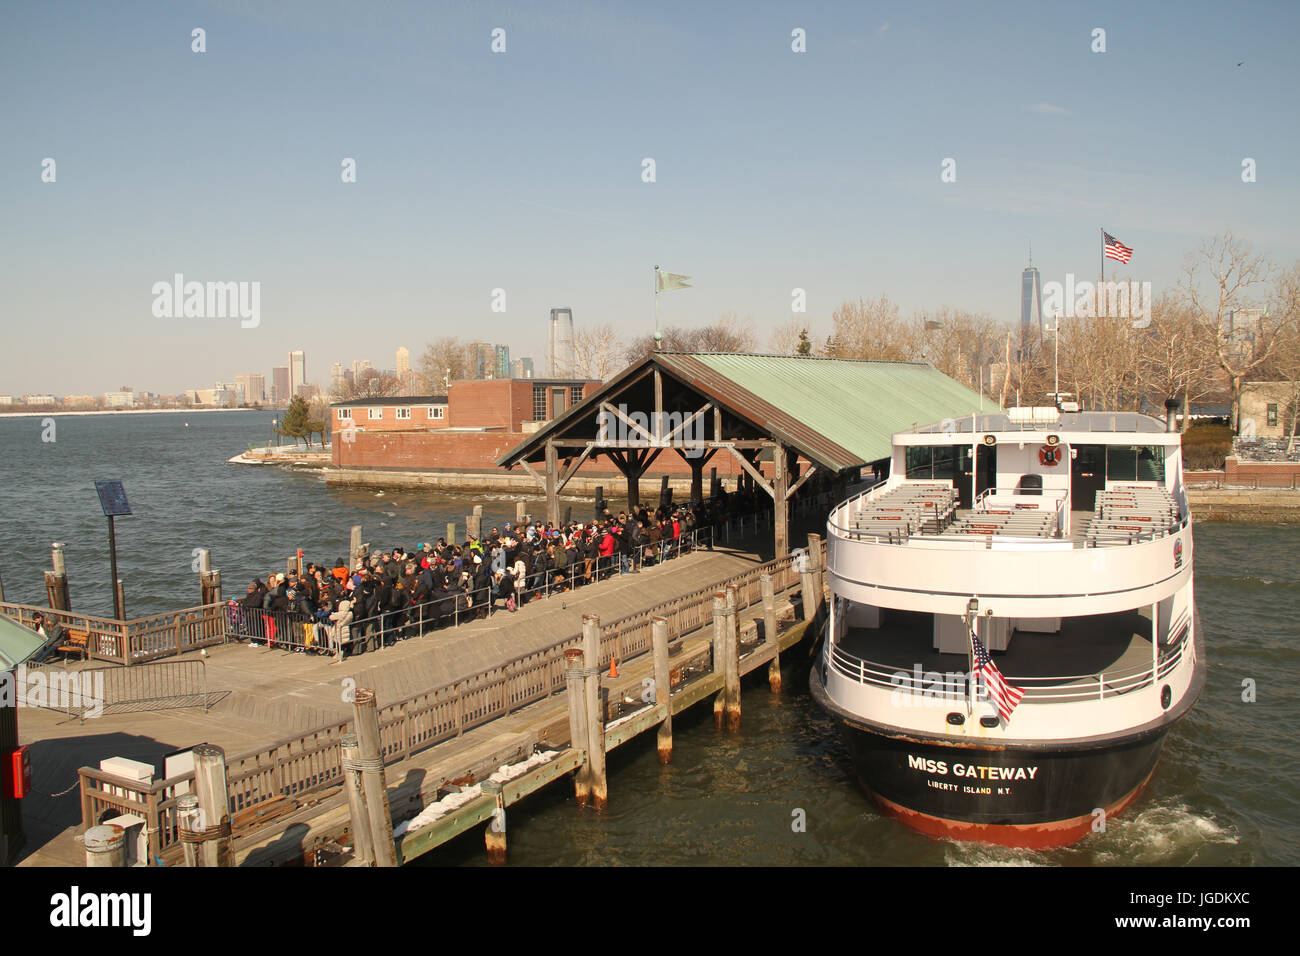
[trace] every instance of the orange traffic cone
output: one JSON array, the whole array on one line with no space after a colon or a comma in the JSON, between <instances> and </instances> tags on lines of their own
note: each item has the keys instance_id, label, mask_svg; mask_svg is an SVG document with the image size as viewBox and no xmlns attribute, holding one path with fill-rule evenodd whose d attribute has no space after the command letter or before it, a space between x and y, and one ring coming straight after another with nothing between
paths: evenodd
<instances>
[{"instance_id":1,"label":"orange traffic cone","mask_svg":"<svg viewBox=\"0 0 1300 956\"><path fill-rule=\"evenodd\" d=\"M617 671L616 664L616 658L611 657L611 664L610 669L608 675L611 678L616 678L619 676Z\"/></svg>"}]
</instances>

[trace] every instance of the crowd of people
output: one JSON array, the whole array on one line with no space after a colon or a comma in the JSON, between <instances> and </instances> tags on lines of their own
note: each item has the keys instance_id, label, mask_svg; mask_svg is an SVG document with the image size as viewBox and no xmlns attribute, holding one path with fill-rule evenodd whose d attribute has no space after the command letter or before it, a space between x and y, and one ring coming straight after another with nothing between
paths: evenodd
<instances>
[{"instance_id":1,"label":"crowd of people","mask_svg":"<svg viewBox=\"0 0 1300 956\"><path fill-rule=\"evenodd\" d=\"M308 562L301 569L250 581L245 597L228 605L232 633L251 642L301 651L311 649L342 656L372 643L382 646L438 628L504 611L513 612L530 600L582 587L613 574L635 573L697 547L712 547L712 530L728 517L755 505L752 497L734 494L688 505L610 514L607 508L597 520L556 525L538 520L515 527L509 522L459 544L442 540L418 544L412 552L402 547L362 555L349 566L340 557L330 565Z\"/></svg>"}]
</instances>

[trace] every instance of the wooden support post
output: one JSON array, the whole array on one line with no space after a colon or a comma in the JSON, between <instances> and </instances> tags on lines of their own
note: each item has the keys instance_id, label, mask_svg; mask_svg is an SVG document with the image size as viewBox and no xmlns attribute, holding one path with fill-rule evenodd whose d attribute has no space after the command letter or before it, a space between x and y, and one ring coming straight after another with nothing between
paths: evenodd
<instances>
[{"instance_id":1,"label":"wooden support post","mask_svg":"<svg viewBox=\"0 0 1300 956\"><path fill-rule=\"evenodd\" d=\"M714 674L723 673L725 683L726 636L726 592L715 592L713 599L712 669ZM722 729L725 717L726 692L725 687L715 697L713 709L715 728Z\"/></svg>"},{"instance_id":2,"label":"wooden support post","mask_svg":"<svg viewBox=\"0 0 1300 956\"><path fill-rule=\"evenodd\" d=\"M55 541L52 546L52 572L45 572L44 577L48 602L51 609L66 611L70 609L67 575L63 548L63 544Z\"/></svg>"},{"instance_id":3,"label":"wooden support post","mask_svg":"<svg viewBox=\"0 0 1300 956\"><path fill-rule=\"evenodd\" d=\"M737 599L735 585L727 585L726 590L726 611L725 620L726 654L724 660L724 671L725 713L727 729L732 732L739 730L741 719L740 675L739 670L739 637L737 615Z\"/></svg>"},{"instance_id":4,"label":"wooden support post","mask_svg":"<svg viewBox=\"0 0 1300 956\"><path fill-rule=\"evenodd\" d=\"M483 505L473 505L473 514L466 516L466 521L467 535L477 539L481 538L481 533L483 510Z\"/></svg>"},{"instance_id":5,"label":"wooden support post","mask_svg":"<svg viewBox=\"0 0 1300 956\"><path fill-rule=\"evenodd\" d=\"M569 648L564 653L567 665L566 678L569 722L570 726L570 744L573 749L584 754L583 764L575 773L575 800L579 808L585 807L591 799L591 781L589 763L585 756L588 742L586 715L584 664L584 654L581 648Z\"/></svg>"},{"instance_id":6,"label":"wooden support post","mask_svg":"<svg viewBox=\"0 0 1300 956\"><path fill-rule=\"evenodd\" d=\"M715 466L710 468L710 497L714 498L718 497L720 490L717 475L717 468Z\"/></svg>"},{"instance_id":7,"label":"wooden support post","mask_svg":"<svg viewBox=\"0 0 1300 956\"><path fill-rule=\"evenodd\" d=\"M506 814L502 784L496 781L486 780L481 785L484 793L494 795L496 806L485 832L485 842L489 863L493 865L504 865L507 861Z\"/></svg>"},{"instance_id":8,"label":"wooden support post","mask_svg":"<svg viewBox=\"0 0 1300 956\"><path fill-rule=\"evenodd\" d=\"M123 582L121 578L117 579L115 587L117 599L117 605L120 610L121 616L121 620L127 620L128 616L127 611L124 593Z\"/></svg>"},{"instance_id":9,"label":"wooden support post","mask_svg":"<svg viewBox=\"0 0 1300 956\"><path fill-rule=\"evenodd\" d=\"M669 476L665 474L661 478L661 485L659 499L659 505L662 507L667 507L671 500L671 492L669 484Z\"/></svg>"},{"instance_id":10,"label":"wooden support post","mask_svg":"<svg viewBox=\"0 0 1300 956\"><path fill-rule=\"evenodd\" d=\"M602 516L604 505L604 490L603 486L597 486L595 490L594 511L594 516L597 520Z\"/></svg>"},{"instance_id":11,"label":"wooden support post","mask_svg":"<svg viewBox=\"0 0 1300 956\"><path fill-rule=\"evenodd\" d=\"M397 859L382 754L377 702L373 689L356 689L354 696L354 725L358 739L359 757L375 862L378 867L396 867Z\"/></svg>"},{"instance_id":12,"label":"wooden support post","mask_svg":"<svg viewBox=\"0 0 1300 956\"><path fill-rule=\"evenodd\" d=\"M601 702L600 685L600 665L602 658L600 647L600 619L597 615L583 614L583 625L584 657L587 663L585 670L584 695L586 706L588 741L588 763L591 769L592 804L596 810L605 810L607 803L607 788L605 758L605 716Z\"/></svg>"},{"instance_id":13,"label":"wooden support post","mask_svg":"<svg viewBox=\"0 0 1300 956\"><path fill-rule=\"evenodd\" d=\"M789 552L789 533L788 524L789 508L787 500L788 480L788 465L786 448L779 442L773 452L774 475L772 488L773 492L774 524L774 559L780 559Z\"/></svg>"},{"instance_id":14,"label":"wooden support post","mask_svg":"<svg viewBox=\"0 0 1300 956\"><path fill-rule=\"evenodd\" d=\"M782 691L782 681L779 656L778 627L775 606L775 597L774 582L770 574L764 574L759 577L762 599L765 644L772 649L773 655L768 668L769 688L774 694Z\"/></svg>"},{"instance_id":15,"label":"wooden support post","mask_svg":"<svg viewBox=\"0 0 1300 956\"><path fill-rule=\"evenodd\" d=\"M815 575L812 569L811 558L805 554L803 568L800 572L801 595L803 607L803 619L810 622L814 620L821 602L815 592Z\"/></svg>"},{"instance_id":16,"label":"wooden support post","mask_svg":"<svg viewBox=\"0 0 1300 956\"><path fill-rule=\"evenodd\" d=\"M515 521L516 525L522 523L524 520L526 512L526 502L522 499L515 502Z\"/></svg>"},{"instance_id":17,"label":"wooden support post","mask_svg":"<svg viewBox=\"0 0 1300 956\"><path fill-rule=\"evenodd\" d=\"M373 866L375 859L366 796L360 759L360 749L357 733L343 734L340 740L344 782L343 787L348 799L352 837L353 859L358 865Z\"/></svg>"},{"instance_id":18,"label":"wooden support post","mask_svg":"<svg viewBox=\"0 0 1300 956\"><path fill-rule=\"evenodd\" d=\"M691 471L690 501L698 502L703 499L703 470L704 464L702 459L688 460Z\"/></svg>"},{"instance_id":19,"label":"wooden support post","mask_svg":"<svg viewBox=\"0 0 1300 956\"><path fill-rule=\"evenodd\" d=\"M177 798L178 827L183 850L185 867L194 868L199 866L199 842L194 838L203 831L199 808L198 797L191 792Z\"/></svg>"},{"instance_id":20,"label":"wooden support post","mask_svg":"<svg viewBox=\"0 0 1300 956\"><path fill-rule=\"evenodd\" d=\"M362 526L351 526L350 533L349 556L347 568L350 572L360 556L362 541Z\"/></svg>"},{"instance_id":21,"label":"wooden support post","mask_svg":"<svg viewBox=\"0 0 1300 956\"><path fill-rule=\"evenodd\" d=\"M655 704L664 717L658 729L657 742L658 757L661 764L671 763L673 743L672 734L671 689L671 674L669 664L669 645L668 622L665 617L657 616L652 619L652 646L654 663Z\"/></svg>"},{"instance_id":22,"label":"wooden support post","mask_svg":"<svg viewBox=\"0 0 1300 956\"><path fill-rule=\"evenodd\" d=\"M198 845L199 865L203 867L228 867L233 865L231 828L225 752L222 748L208 744L198 744L192 750L195 768L194 786L199 808L199 821L206 839Z\"/></svg>"},{"instance_id":23,"label":"wooden support post","mask_svg":"<svg viewBox=\"0 0 1300 956\"><path fill-rule=\"evenodd\" d=\"M548 440L545 448L546 462L545 482L546 504L546 521L553 525L558 525L560 521L558 489L559 473L557 448L552 440Z\"/></svg>"},{"instance_id":24,"label":"wooden support post","mask_svg":"<svg viewBox=\"0 0 1300 956\"><path fill-rule=\"evenodd\" d=\"M813 619L818 626L821 622L824 599L824 558L822 538L818 533L808 533L808 557L810 570L812 574L812 586L815 608Z\"/></svg>"},{"instance_id":25,"label":"wooden support post","mask_svg":"<svg viewBox=\"0 0 1300 956\"><path fill-rule=\"evenodd\" d=\"M120 825L110 824L92 827L86 830L83 839L85 851L85 865L89 868L116 867L125 867L126 861L125 829Z\"/></svg>"}]
</instances>

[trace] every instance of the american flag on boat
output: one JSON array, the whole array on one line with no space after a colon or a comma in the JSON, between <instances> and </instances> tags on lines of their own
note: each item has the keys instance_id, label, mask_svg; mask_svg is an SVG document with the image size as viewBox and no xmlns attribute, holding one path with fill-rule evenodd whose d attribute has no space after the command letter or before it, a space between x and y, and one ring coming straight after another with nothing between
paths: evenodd
<instances>
[{"instance_id":1,"label":"american flag on boat","mask_svg":"<svg viewBox=\"0 0 1300 956\"><path fill-rule=\"evenodd\" d=\"M1125 245L1103 230L1104 244L1104 257L1114 259L1127 264L1131 258L1133 252L1132 248Z\"/></svg>"},{"instance_id":2,"label":"american flag on boat","mask_svg":"<svg viewBox=\"0 0 1300 956\"><path fill-rule=\"evenodd\" d=\"M1012 713L1024 694L1024 690L1007 683L996 666L992 661L989 653L973 630L971 634L973 652L974 672L983 678L984 684L1002 719L1009 721Z\"/></svg>"}]
</instances>

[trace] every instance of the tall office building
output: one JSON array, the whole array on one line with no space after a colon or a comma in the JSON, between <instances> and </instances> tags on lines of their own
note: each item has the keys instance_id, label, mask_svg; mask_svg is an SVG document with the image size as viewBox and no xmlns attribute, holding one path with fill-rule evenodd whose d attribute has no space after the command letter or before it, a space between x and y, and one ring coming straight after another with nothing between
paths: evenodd
<instances>
[{"instance_id":1,"label":"tall office building","mask_svg":"<svg viewBox=\"0 0 1300 956\"><path fill-rule=\"evenodd\" d=\"M508 345L495 345L495 364L494 377L500 379L510 378L510 351Z\"/></svg>"},{"instance_id":2,"label":"tall office building","mask_svg":"<svg viewBox=\"0 0 1300 956\"><path fill-rule=\"evenodd\" d=\"M549 372L552 378L563 379L573 378L575 366L573 311L569 308L552 308L550 312L550 321L548 333L548 346Z\"/></svg>"},{"instance_id":3,"label":"tall office building","mask_svg":"<svg viewBox=\"0 0 1300 956\"><path fill-rule=\"evenodd\" d=\"M396 351L396 375L399 380L404 380L410 371L410 353L408 349L404 347L398 347Z\"/></svg>"},{"instance_id":4,"label":"tall office building","mask_svg":"<svg viewBox=\"0 0 1300 956\"><path fill-rule=\"evenodd\" d=\"M534 376L534 363L532 357L523 357L511 363L511 372L513 378L524 379L532 379Z\"/></svg>"},{"instance_id":5,"label":"tall office building","mask_svg":"<svg viewBox=\"0 0 1300 956\"><path fill-rule=\"evenodd\" d=\"M255 373L236 374L235 379L237 390L242 390L243 402L250 404L260 404L266 400L265 391L265 376Z\"/></svg>"},{"instance_id":6,"label":"tall office building","mask_svg":"<svg viewBox=\"0 0 1300 956\"><path fill-rule=\"evenodd\" d=\"M475 342L468 345L470 361L469 377L475 379L488 379L496 377L497 360L496 355L496 346L491 343L481 342Z\"/></svg>"},{"instance_id":7,"label":"tall office building","mask_svg":"<svg viewBox=\"0 0 1300 956\"><path fill-rule=\"evenodd\" d=\"M338 388L347 380L344 367L342 363L336 362L331 365L330 377L331 375L331 388Z\"/></svg>"},{"instance_id":8,"label":"tall office building","mask_svg":"<svg viewBox=\"0 0 1300 956\"><path fill-rule=\"evenodd\" d=\"M306 384L305 365L305 354L301 349L289 352L289 396L298 395L300 387Z\"/></svg>"},{"instance_id":9,"label":"tall office building","mask_svg":"<svg viewBox=\"0 0 1300 956\"><path fill-rule=\"evenodd\" d=\"M286 404L291 396L290 381L290 367L272 367L272 391L270 399L272 404Z\"/></svg>"},{"instance_id":10,"label":"tall office building","mask_svg":"<svg viewBox=\"0 0 1300 956\"><path fill-rule=\"evenodd\" d=\"M1026 348L1033 341L1037 341L1041 346L1043 325L1041 277L1038 270L1032 266L1032 253L1030 263L1022 274L1021 303L1020 321L1021 325L1021 347Z\"/></svg>"}]
</instances>

